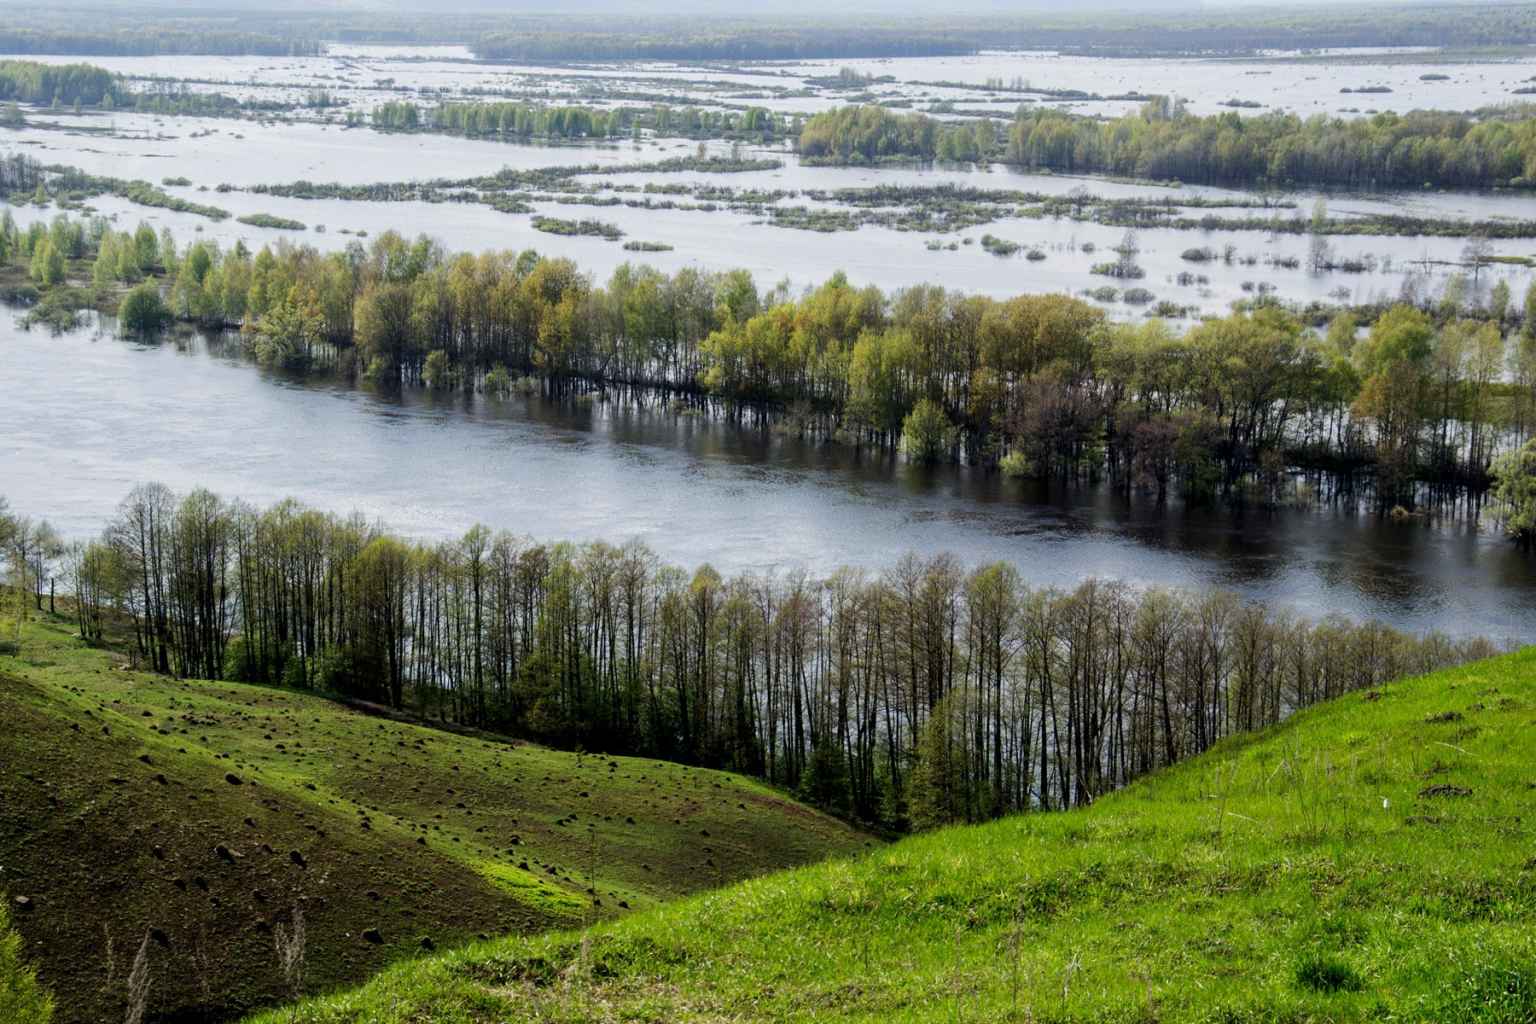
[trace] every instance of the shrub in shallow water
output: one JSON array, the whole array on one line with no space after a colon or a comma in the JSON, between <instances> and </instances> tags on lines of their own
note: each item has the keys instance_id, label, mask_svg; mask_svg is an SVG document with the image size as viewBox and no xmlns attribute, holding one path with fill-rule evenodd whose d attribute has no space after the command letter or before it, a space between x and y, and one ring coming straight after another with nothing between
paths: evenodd
<instances>
[{"instance_id":1,"label":"shrub in shallow water","mask_svg":"<svg viewBox=\"0 0 1536 1024\"><path fill-rule=\"evenodd\" d=\"M912 462L931 463L946 460L956 440L956 429L938 403L923 398L904 419L901 437L901 450Z\"/></svg>"},{"instance_id":2,"label":"shrub in shallow water","mask_svg":"<svg viewBox=\"0 0 1536 1024\"><path fill-rule=\"evenodd\" d=\"M172 314L161 297L158 287L152 282L147 281L133 288L123 300L119 310L119 321L123 331L131 333L147 333L162 329L172 321Z\"/></svg>"}]
</instances>

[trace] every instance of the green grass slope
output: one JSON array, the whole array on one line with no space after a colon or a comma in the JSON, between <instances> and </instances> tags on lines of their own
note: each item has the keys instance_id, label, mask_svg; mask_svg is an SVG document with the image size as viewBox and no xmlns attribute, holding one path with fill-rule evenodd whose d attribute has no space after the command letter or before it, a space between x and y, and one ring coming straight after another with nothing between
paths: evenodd
<instances>
[{"instance_id":1,"label":"green grass slope","mask_svg":"<svg viewBox=\"0 0 1536 1024\"><path fill-rule=\"evenodd\" d=\"M496 934L570 928L737 880L863 848L871 840L846 826L740 777L650 761L568 753L435 730L361 713L320 698L262 687L169 679L125 670L115 656L79 646L62 620L29 626L20 657L0 657L0 875L28 960L57 999L59 1022L122 1020L131 961L146 933L151 934L149 1021L199 1021L223 1018L283 999L289 991L275 954L275 937L301 907L306 929L305 992L360 982L392 961Z\"/></svg>"},{"instance_id":2,"label":"green grass slope","mask_svg":"<svg viewBox=\"0 0 1536 1024\"><path fill-rule=\"evenodd\" d=\"M1233 742L1078 812L1030 816L925 835L861 856L764 877L586 931L488 942L390 970L360 989L257 1017L257 1024L460 1024L508 1021L1071 1021L1148 1022L1433 1021L1531 1024L1536 1009L1536 648L1518 654L1352 696L1297 716L1277 729Z\"/></svg>"}]
</instances>

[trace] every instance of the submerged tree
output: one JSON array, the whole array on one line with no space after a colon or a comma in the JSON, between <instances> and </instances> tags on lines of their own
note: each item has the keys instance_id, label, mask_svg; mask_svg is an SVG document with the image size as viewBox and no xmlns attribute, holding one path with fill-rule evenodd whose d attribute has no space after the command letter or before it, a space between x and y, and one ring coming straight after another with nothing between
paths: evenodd
<instances>
[{"instance_id":1,"label":"submerged tree","mask_svg":"<svg viewBox=\"0 0 1536 1024\"><path fill-rule=\"evenodd\" d=\"M910 461L920 463L933 463L947 460L956 440L955 428L939 405L928 399L920 400L903 422L901 436L901 449Z\"/></svg>"},{"instance_id":2,"label":"submerged tree","mask_svg":"<svg viewBox=\"0 0 1536 1024\"><path fill-rule=\"evenodd\" d=\"M305 369L314 360L314 347L324 340L324 319L312 294L294 295L268 308L260 317L248 322L246 331L257 359L262 365L290 369Z\"/></svg>"},{"instance_id":3,"label":"submerged tree","mask_svg":"<svg viewBox=\"0 0 1536 1024\"><path fill-rule=\"evenodd\" d=\"M1430 388L1429 363L1434 350L1434 328L1428 317L1415 309L1400 306L1388 311L1372 328L1368 337L1357 349L1357 362L1364 376L1363 386L1353 405L1356 414L1374 425L1377 459L1384 498L1412 500L1406 495L1418 458Z\"/></svg>"},{"instance_id":4,"label":"submerged tree","mask_svg":"<svg viewBox=\"0 0 1536 1024\"><path fill-rule=\"evenodd\" d=\"M158 286L152 282L144 282L129 291L119 308L119 323L124 331L136 334L147 334L162 329L172 321L172 313L161 297Z\"/></svg>"},{"instance_id":5,"label":"submerged tree","mask_svg":"<svg viewBox=\"0 0 1536 1024\"><path fill-rule=\"evenodd\" d=\"M1495 482L1493 493L1496 512L1507 534L1524 548L1536 547L1536 438L1519 449L1506 453L1495 463L1493 471Z\"/></svg>"},{"instance_id":6,"label":"submerged tree","mask_svg":"<svg viewBox=\"0 0 1536 1024\"><path fill-rule=\"evenodd\" d=\"M65 252L56 247L52 239L45 236L34 246L30 267L30 275L35 283L42 287L50 287L64 283L66 272Z\"/></svg>"}]
</instances>

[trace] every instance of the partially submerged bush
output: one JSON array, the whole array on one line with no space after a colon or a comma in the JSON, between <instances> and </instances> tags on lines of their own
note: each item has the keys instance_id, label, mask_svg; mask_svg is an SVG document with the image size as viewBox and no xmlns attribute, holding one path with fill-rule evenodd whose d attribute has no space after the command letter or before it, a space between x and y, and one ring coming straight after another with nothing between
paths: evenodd
<instances>
[{"instance_id":1,"label":"partially submerged bush","mask_svg":"<svg viewBox=\"0 0 1536 1024\"><path fill-rule=\"evenodd\" d=\"M171 312L161 297L157 286L153 282L147 281L132 289L123 300L119 310L119 322L124 332L144 334L160 330L167 326L173 319Z\"/></svg>"},{"instance_id":2,"label":"partially submerged bush","mask_svg":"<svg viewBox=\"0 0 1536 1024\"><path fill-rule=\"evenodd\" d=\"M909 460L921 463L932 463L946 460L956 441L956 430L942 408L932 400L922 399L904 419L900 447Z\"/></svg>"}]
</instances>

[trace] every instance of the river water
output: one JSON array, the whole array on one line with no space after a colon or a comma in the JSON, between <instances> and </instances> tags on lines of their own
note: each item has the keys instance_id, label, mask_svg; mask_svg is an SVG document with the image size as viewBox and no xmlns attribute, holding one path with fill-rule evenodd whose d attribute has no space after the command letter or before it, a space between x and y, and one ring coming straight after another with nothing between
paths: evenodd
<instances>
[{"instance_id":1,"label":"river water","mask_svg":"<svg viewBox=\"0 0 1536 1024\"><path fill-rule=\"evenodd\" d=\"M634 405L372 391L266 373L201 338L142 347L90 329L58 337L16 329L13 314L0 310L0 489L21 511L49 517L71 537L95 533L134 483L158 479L181 491L198 485L264 504L289 495L334 512L361 511L415 537L454 535L476 521L546 539L642 539L671 561L736 570L889 566L905 552L951 551L969 564L1005 558L1038 585L1069 586L1092 575L1145 585L1221 586L1313 616L1378 617L1401 627L1536 641L1536 563L1469 523L1390 522L1336 507L1247 511L1157 505L1095 489L1010 481L968 468L915 469L892 459ZM780 203L832 208L804 191L946 184L979 189L1173 198L1241 196L1233 191L1028 174L996 167L835 168L806 166L781 146L747 153L783 160L781 168L736 174L624 170L695 149L682 139L550 147L345 128L309 111L288 122L30 111L28 127L0 138L0 149L127 179L190 178L166 190L235 215L219 222L100 197L90 205L125 230L143 220L178 236L257 246L283 239L331 250L390 228L433 235L451 250L524 249L571 257L600 281L632 255L612 241L538 233L529 217L473 204L280 199L245 190L290 181L361 183L471 177L506 168L595 165L606 171L580 179L599 198L636 198L635 186L682 183L789 192ZM752 211L574 206L544 194L532 201L537 214L610 221L632 238L675 247L639 257L660 267L749 268L763 287L784 279L805 287L843 269L854 282L892 289L928 281L988 295L1084 290L1107 282L1088 272L1122 236L1119 228L1011 215L979 228L942 234L871 226L833 234L783 228ZM1357 54L1329 68L1310 61L1111 61L1043 54L985 54L970 58L853 62L860 72L897 79L871 86L877 97L1010 109L1019 96L988 93L988 77L1096 92L1180 92L1202 113L1233 97L1340 115L1419 106L1464 109L1502 100L1536 73L1530 60L1437 65L1435 55ZM98 61L125 75L195 77L197 88L288 100L323 87L362 111L383 100L467 97L481 91L593 103L640 102L644 93L808 113L848 101L848 94L807 82L837 72L834 62L723 69L657 64L538 69L476 64L456 48L345 48L323 58L115 58ZM1314 273L1284 264L1306 256L1305 236L1265 231L1148 230L1139 233L1145 287L1158 298L1210 314L1271 285L1284 301L1381 301L1412 287L1433 295L1458 267L1463 238L1334 237L1335 256L1367 262L1365 273ZM1418 192L1401 195L1326 194L1329 210L1341 218L1390 212L1455 219L1531 219L1528 194ZM998 259L974 243L985 232L1040 250L1045 260ZM1518 299L1536 275L1513 262L1482 271L1479 286L1505 279ZM302 233L252 227L234 219L253 212L290 217L309 225ZM1236 260L1190 264L1179 257L1186 248L1234 246ZM1536 239L1495 241L1503 256L1536 256ZM1315 193L1268 196L1309 214ZM1067 105L1108 115L1136 105L1119 101ZM1105 302L1114 316L1142 317L1147 307ZM52 218L55 209L14 208L19 221ZM1392 93L1339 93L1374 84Z\"/></svg>"},{"instance_id":2,"label":"river water","mask_svg":"<svg viewBox=\"0 0 1536 1024\"><path fill-rule=\"evenodd\" d=\"M670 561L691 567L707 560L723 571L804 568L820 575L841 564L880 571L907 553L951 552L968 564L1007 559L1033 584L1067 587L1090 576L1122 579L1139 585L1218 586L1316 618L1331 613L1378 618L1403 628L1536 641L1536 564L1491 533L1462 523L1394 522L1335 508L1248 510L1170 506L1116 496L1103 489L1008 481L968 468L919 469L891 459L718 421L625 404L426 393L381 394L324 379L298 379L259 371L224 344L193 337L142 346L93 329L60 336L17 330L9 313L0 313L0 380L5 381L4 428L0 430L0 490L19 511L45 516L72 538L94 534L133 484L156 479L182 492L198 485L263 504L288 496L340 514L356 510L415 537L449 537L477 522L546 540L642 540Z\"/></svg>"}]
</instances>

